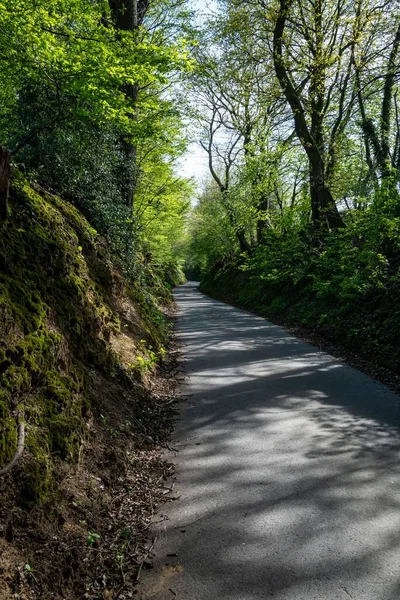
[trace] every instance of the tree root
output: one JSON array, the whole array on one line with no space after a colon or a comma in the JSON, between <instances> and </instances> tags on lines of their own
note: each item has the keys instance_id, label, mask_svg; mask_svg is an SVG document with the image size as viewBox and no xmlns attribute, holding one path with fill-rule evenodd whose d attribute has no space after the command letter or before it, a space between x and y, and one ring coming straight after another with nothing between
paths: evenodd
<instances>
[{"instance_id":1,"label":"tree root","mask_svg":"<svg viewBox=\"0 0 400 600\"><path fill-rule=\"evenodd\" d=\"M20 458L23 452L25 443L25 424L17 419L18 427L18 438L17 449L11 461L4 467L0 471L0 476L7 474L16 464Z\"/></svg>"}]
</instances>

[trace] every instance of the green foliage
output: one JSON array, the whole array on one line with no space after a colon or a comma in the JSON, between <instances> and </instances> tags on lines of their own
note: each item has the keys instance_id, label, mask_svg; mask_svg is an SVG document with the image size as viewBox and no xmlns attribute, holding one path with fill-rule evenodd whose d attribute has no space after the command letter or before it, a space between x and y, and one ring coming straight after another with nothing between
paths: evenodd
<instances>
[{"instance_id":1,"label":"green foliage","mask_svg":"<svg viewBox=\"0 0 400 600\"><path fill-rule=\"evenodd\" d=\"M362 344L363 349L398 369L400 318L396 300L399 288L400 247L399 145L398 82L395 75L400 43L397 5L390 0L378 11L371 0L355 3L296 0L266 4L258 0L244 6L235 0L223 0L216 12L204 25L197 54L199 67L191 79L195 94L193 112L200 124L202 146L208 158L213 186L208 185L191 214L186 236L187 272L201 273L203 290L269 315L284 315L287 319L320 330L351 345Z\"/></svg>"},{"instance_id":2,"label":"green foliage","mask_svg":"<svg viewBox=\"0 0 400 600\"><path fill-rule=\"evenodd\" d=\"M175 162L185 149L179 104L168 89L171 80L178 81L193 65L188 55L189 13L184 0L172 4L161 0L150 1L145 20L131 31L117 30L109 1L61 0L39 1L5 0L0 2L0 49L3 67L0 74L0 143L13 153L13 170L8 219L0 223L0 466L7 464L15 452L17 441L16 414L23 414L27 430L24 455L11 475L18 489L18 500L27 507L48 501L57 491L60 461L75 462L88 428L84 425L90 415L90 383L94 372L132 390L132 380L150 372L164 355L164 344L171 330L158 303L170 301L170 286L183 281L181 239L192 187L175 172ZM89 531L88 544L94 544L97 534Z\"/></svg>"},{"instance_id":3,"label":"green foliage","mask_svg":"<svg viewBox=\"0 0 400 600\"><path fill-rule=\"evenodd\" d=\"M163 346L159 347L158 351L154 351L153 347L147 344L146 340L140 340L138 346L137 351L134 362L129 365L132 370L142 376L147 374L153 370L159 361L161 359L165 356L166 352Z\"/></svg>"},{"instance_id":4,"label":"green foliage","mask_svg":"<svg viewBox=\"0 0 400 600\"><path fill-rule=\"evenodd\" d=\"M290 321L312 328L319 328L327 335L353 346L362 343L363 350L397 370L400 358L398 339L400 328L400 312L397 307L397 297L400 287L399 269L400 261L400 218L396 216L399 204L396 190L392 188L391 192L378 191L368 209L361 211L354 210L346 214L346 227L322 238L317 238L306 229L294 228L283 233L276 230L267 230L263 241L249 257L231 262L223 268L217 265L204 279L202 286L205 291L223 298L257 310L267 315L284 315Z\"/></svg>"},{"instance_id":5,"label":"green foliage","mask_svg":"<svg viewBox=\"0 0 400 600\"><path fill-rule=\"evenodd\" d=\"M103 125L111 122L119 130L136 137L154 135L160 123L149 115L157 107L151 94L141 96L144 118L140 122L129 117L132 107L128 96L123 91L127 85L134 84L144 87L157 83L165 83L165 76L183 65L186 60L185 50L173 43L167 44L164 39L159 46L144 30L132 32L115 32L114 27L106 27L103 22L112 20L108 2L86 2L82 0L53 0L49 1L40 0L33 5L25 0L4 0L0 5L0 45L4 66L1 76L0 99L0 130L11 145L19 143L24 135L30 135L59 121L88 120ZM30 109L19 119L21 105Z\"/></svg>"},{"instance_id":6,"label":"green foliage","mask_svg":"<svg viewBox=\"0 0 400 600\"><path fill-rule=\"evenodd\" d=\"M107 1L94 2L57 0L34 2L6 0L0 4L0 45L4 66L0 75L0 142L15 153L17 164L31 180L61 195L82 210L94 228L105 237L124 272L131 280L145 278L144 272L149 264L169 279L178 275L182 259L176 249L190 190L186 181L176 176L172 164L185 148L178 105L165 90L171 78L177 78L193 67L186 48L190 14L183 0L171 6L160 0L150 2L146 22L131 31L117 31L113 24L113 14Z\"/></svg>"},{"instance_id":7,"label":"green foliage","mask_svg":"<svg viewBox=\"0 0 400 600\"><path fill-rule=\"evenodd\" d=\"M164 278L172 285L182 282L182 275L180 271L184 258L183 250L181 244L193 186L186 180L175 175L173 166L165 161L159 149L147 152L146 158L141 161L142 166L136 192L133 216L136 227L139 254L144 264L159 272L164 274Z\"/></svg>"},{"instance_id":8,"label":"green foliage","mask_svg":"<svg viewBox=\"0 0 400 600\"><path fill-rule=\"evenodd\" d=\"M202 274L209 272L216 263L227 261L234 256L236 248L235 232L224 209L219 192L214 186L210 186L198 199L198 203L191 213L189 218L184 248L186 255L185 269L190 270L195 270Z\"/></svg>"},{"instance_id":9,"label":"green foliage","mask_svg":"<svg viewBox=\"0 0 400 600\"><path fill-rule=\"evenodd\" d=\"M96 533L98 532L88 531L87 536L87 544L90 546L96 543L100 538L100 534Z\"/></svg>"}]
</instances>

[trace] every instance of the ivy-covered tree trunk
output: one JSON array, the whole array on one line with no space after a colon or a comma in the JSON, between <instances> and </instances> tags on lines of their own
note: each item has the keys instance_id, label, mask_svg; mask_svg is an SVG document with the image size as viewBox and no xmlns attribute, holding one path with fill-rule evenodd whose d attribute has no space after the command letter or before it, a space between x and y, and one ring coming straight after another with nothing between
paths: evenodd
<instances>
[{"instance_id":1,"label":"ivy-covered tree trunk","mask_svg":"<svg viewBox=\"0 0 400 600\"><path fill-rule=\"evenodd\" d=\"M230 205L228 195L228 189L222 185L218 177L224 206L225 206L228 216L230 222L235 232L236 237L238 241L241 253L250 252L251 247L246 237L245 229L237 223L237 220L234 209Z\"/></svg>"},{"instance_id":2,"label":"ivy-covered tree trunk","mask_svg":"<svg viewBox=\"0 0 400 600\"><path fill-rule=\"evenodd\" d=\"M325 180L325 166L322 160L315 159L309 160L310 170L310 185L311 207L313 223L317 226L326 221L329 228L339 228L343 226L343 221L335 202Z\"/></svg>"},{"instance_id":3,"label":"ivy-covered tree trunk","mask_svg":"<svg viewBox=\"0 0 400 600\"><path fill-rule=\"evenodd\" d=\"M258 203L258 215L259 215L256 226L257 242L259 244L263 243L263 238L265 230L267 229L269 224L266 216L268 212L269 206L268 198L266 194L263 194Z\"/></svg>"},{"instance_id":4,"label":"ivy-covered tree trunk","mask_svg":"<svg viewBox=\"0 0 400 600\"><path fill-rule=\"evenodd\" d=\"M142 23L148 9L150 0L108 0L114 16L116 31L135 31ZM137 149L135 144L130 139L122 138L122 145L126 156L130 164L131 170L128 181L126 183L125 189L126 203L133 208L134 197L137 179ZM129 118L137 121L137 111L136 107L139 91L139 86L135 83L124 86L124 92L131 102L133 111L129 114Z\"/></svg>"},{"instance_id":5,"label":"ivy-covered tree trunk","mask_svg":"<svg viewBox=\"0 0 400 600\"><path fill-rule=\"evenodd\" d=\"M9 182L10 180L10 154L8 150L4 147L0 145L0 221L3 221L7 218L8 208Z\"/></svg>"}]
</instances>

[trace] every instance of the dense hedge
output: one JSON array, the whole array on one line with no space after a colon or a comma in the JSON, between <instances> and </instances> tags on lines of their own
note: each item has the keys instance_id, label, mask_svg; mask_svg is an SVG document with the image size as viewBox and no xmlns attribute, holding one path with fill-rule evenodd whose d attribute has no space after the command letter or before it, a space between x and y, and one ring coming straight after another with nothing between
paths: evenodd
<instances>
[{"instance_id":1,"label":"dense hedge","mask_svg":"<svg viewBox=\"0 0 400 600\"><path fill-rule=\"evenodd\" d=\"M253 250L249 256L242 256L218 264L204 276L201 289L210 294L258 311L269 316L283 316L290 322L316 329L325 335L375 358L382 364L395 370L400 371L400 306L398 302L400 290L400 220L397 214L396 205L390 204L383 207L376 204L363 212L348 213L346 227L318 239L305 231L297 232L289 231L283 234L273 230L266 233L264 243Z\"/></svg>"}]
</instances>

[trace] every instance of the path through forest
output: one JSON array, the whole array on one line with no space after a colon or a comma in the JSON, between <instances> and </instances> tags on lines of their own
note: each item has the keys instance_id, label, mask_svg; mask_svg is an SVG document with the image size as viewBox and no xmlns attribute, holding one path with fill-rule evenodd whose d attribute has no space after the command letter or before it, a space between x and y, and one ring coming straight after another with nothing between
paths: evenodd
<instances>
[{"instance_id":1,"label":"path through forest","mask_svg":"<svg viewBox=\"0 0 400 600\"><path fill-rule=\"evenodd\" d=\"M145 575L140 590L142 599L167 600L251 600L271 598L278 600L398 600L400 596L400 398L377 382L289 334L264 319L203 296L190 282L175 291L180 311L178 326L188 376L182 393L189 399L183 404L174 439L178 480L174 495L180 498L164 506L159 517L154 569Z\"/></svg>"}]
</instances>

